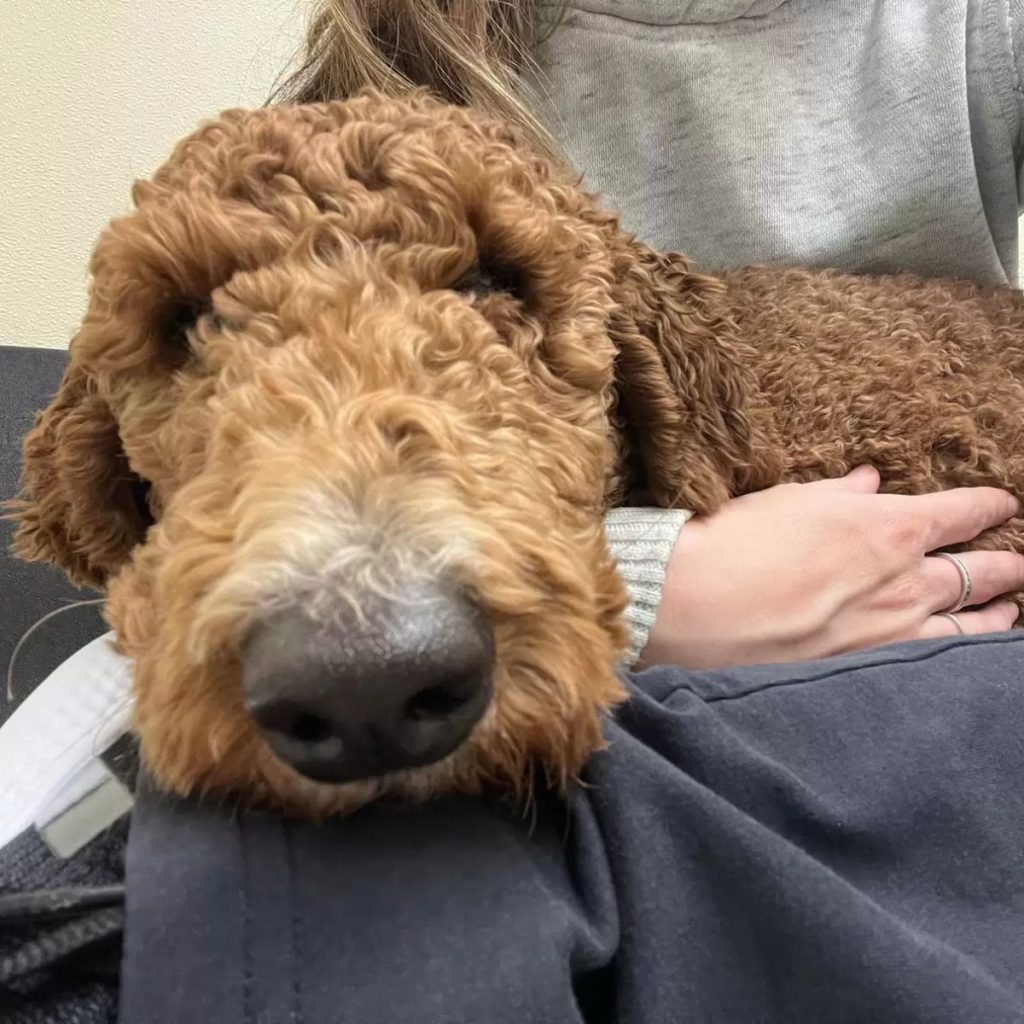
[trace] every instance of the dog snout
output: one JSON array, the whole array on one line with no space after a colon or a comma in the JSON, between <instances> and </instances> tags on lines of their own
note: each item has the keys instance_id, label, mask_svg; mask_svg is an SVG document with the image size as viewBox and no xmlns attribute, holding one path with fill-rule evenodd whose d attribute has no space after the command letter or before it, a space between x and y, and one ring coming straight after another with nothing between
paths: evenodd
<instances>
[{"instance_id":1,"label":"dog snout","mask_svg":"<svg viewBox=\"0 0 1024 1024\"><path fill-rule=\"evenodd\" d=\"M356 609L346 604L315 616L299 602L259 620L247 637L242 660L243 697L247 710L276 754L303 775L324 783L352 781L433 763L455 750L468 736L490 702L495 657L493 633L485 613L462 592L439 587L419 590L401 599L376 598Z\"/></svg>"}]
</instances>

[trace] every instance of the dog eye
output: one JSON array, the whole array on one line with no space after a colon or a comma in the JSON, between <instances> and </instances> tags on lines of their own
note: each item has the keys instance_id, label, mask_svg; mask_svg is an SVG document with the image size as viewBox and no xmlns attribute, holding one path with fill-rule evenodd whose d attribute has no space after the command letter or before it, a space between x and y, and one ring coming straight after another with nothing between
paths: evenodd
<instances>
[{"instance_id":1,"label":"dog eye","mask_svg":"<svg viewBox=\"0 0 1024 1024\"><path fill-rule=\"evenodd\" d=\"M156 519L153 508L151 483L132 473L129 484L133 502L144 529L154 524Z\"/></svg>"},{"instance_id":2,"label":"dog eye","mask_svg":"<svg viewBox=\"0 0 1024 1024\"><path fill-rule=\"evenodd\" d=\"M164 323L164 334L168 343L177 353L187 354L190 347L188 333L197 323L201 317L211 312L212 306L209 300L190 299L181 301L172 307Z\"/></svg>"},{"instance_id":3,"label":"dog eye","mask_svg":"<svg viewBox=\"0 0 1024 1024\"><path fill-rule=\"evenodd\" d=\"M527 279L522 269L511 264L493 260L485 260L479 262L452 286L453 290L463 293L481 296L498 293L509 295L519 300L525 300L527 296Z\"/></svg>"}]
</instances>

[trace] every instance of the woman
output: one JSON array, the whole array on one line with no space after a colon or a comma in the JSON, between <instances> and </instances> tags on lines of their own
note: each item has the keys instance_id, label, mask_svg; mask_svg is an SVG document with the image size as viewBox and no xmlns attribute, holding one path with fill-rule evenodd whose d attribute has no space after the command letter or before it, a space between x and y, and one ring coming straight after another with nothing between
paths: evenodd
<instances>
[{"instance_id":1,"label":"woman","mask_svg":"<svg viewBox=\"0 0 1024 1024\"><path fill-rule=\"evenodd\" d=\"M393 89L424 83L456 102L469 102L522 123L549 152L561 143L590 186L650 245L688 252L703 266L733 266L756 262L829 266L855 271L897 271L1016 284L1021 105L1016 44L1024 22L1024 3L1015 0L1012 17L994 0L961 0L940 10L924 2L814 4L776 0L597 0L533 13L528 2L380 3L324 3L313 22L306 65L282 89L283 98L309 100L342 96L369 82ZM941 500L877 496L878 476L866 467L835 483L781 488L735 501L720 516L680 529L686 513L647 510L612 516L609 534L633 594L634 660L699 667L819 657L907 639L1007 629L1015 621L1015 606L994 599L1024 583L1024 558L1004 553L970 553L964 559L974 583L971 606L952 620L940 614L955 603L961 581L955 564L928 556L922 542L935 515L966 541L1017 507L985 491L945 495ZM519 71L528 77L541 122L524 100ZM669 566L660 606L658 561ZM905 543L879 543L894 531Z\"/></svg>"},{"instance_id":2,"label":"woman","mask_svg":"<svg viewBox=\"0 0 1024 1024\"><path fill-rule=\"evenodd\" d=\"M447 801L397 818L375 811L321 832L252 818L233 830L212 812L140 801L128 863L134 892L181 891L182 911L130 902L123 1013L133 1022L194 1019L327 1019L427 1021L1018 1021L1024 1017L1024 833L1021 650L1007 593L1024 587L1024 557L1006 553L965 553L971 603L961 611L962 569L930 553L1016 515L1016 498L987 488L916 497L878 495L878 474L863 466L838 481L785 486L737 499L705 521L677 511L631 510L610 517L608 533L633 596L634 659L695 669L759 666L705 674L662 668L644 674L568 810L542 797L529 824L470 801ZM1024 3L976 0L581 0L558 11L532 10L527 0L324 0L311 33L307 62L281 94L300 101L341 96L368 82L399 90L414 82L522 122L540 147L564 150L627 225L655 247L685 250L706 266L768 261L1016 282L1018 191L1021 157ZM203 972L204 944L183 941L213 919L234 970ZM160 983L178 1002L157 1009L149 994ZM806 659L866 651L820 664Z\"/></svg>"}]
</instances>

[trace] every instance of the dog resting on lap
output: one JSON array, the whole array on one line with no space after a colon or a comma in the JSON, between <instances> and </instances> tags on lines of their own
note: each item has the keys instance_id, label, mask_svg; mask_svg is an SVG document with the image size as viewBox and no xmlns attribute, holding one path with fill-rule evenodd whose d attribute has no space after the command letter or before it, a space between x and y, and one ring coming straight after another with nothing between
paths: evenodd
<instances>
[{"instance_id":1,"label":"dog resting on lap","mask_svg":"<svg viewBox=\"0 0 1024 1024\"><path fill-rule=\"evenodd\" d=\"M918 492L985 483L1019 492L1024 481L1024 305L1018 292L955 282L755 268L713 276L635 241L558 167L527 152L513 128L421 95L399 100L368 92L347 102L227 112L178 145L166 166L134 189L135 211L107 228L93 256L91 298L60 390L27 439L17 552L61 565L75 581L103 587L120 648L136 662L136 724L146 762L160 783L179 792L213 790L311 817L352 810L381 795L415 799L495 785L523 795L536 768L564 787L602 743L601 715L625 694L616 669L625 646L624 592L603 540L602 514L614 504L646 503L712 512L730 497L788 480L809 480L873 463L889 491ZM1018 522L984 536L983 545L1024 550Z\"/></svg>"}]
</instances>

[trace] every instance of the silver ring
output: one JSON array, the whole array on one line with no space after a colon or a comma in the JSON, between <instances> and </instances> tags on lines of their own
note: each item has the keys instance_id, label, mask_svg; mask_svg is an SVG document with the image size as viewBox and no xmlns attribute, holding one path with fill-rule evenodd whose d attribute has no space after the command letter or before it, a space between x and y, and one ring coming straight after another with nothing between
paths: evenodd
<instances>
[{"instance_id":1,"label":"silver ring","mask_svg":"<svg viewBox=\"0 0 1024 1024\"><path fill-rule=\"evenodd\" d=\"M934 557L942 558L952 563L957 569L961 578L961 590L959 596L952 606L946 610L947 614L956 613L965 607L969 602L973 588L973 583L971 575L963 560L956 555L948 552L936 552Z\"/></svg>"},{"instance_id":2,"label":"silver ring","mask_svg":"<svg viewBox=\"0 0 1024 1024\"><path fill-rule=\"evenodd\" d=\"M965 635L965 631L960 621L955 614L948 612L937 613L938 617L948 619L955 627L960 635Z\"/></svg>"}]
</instances>

